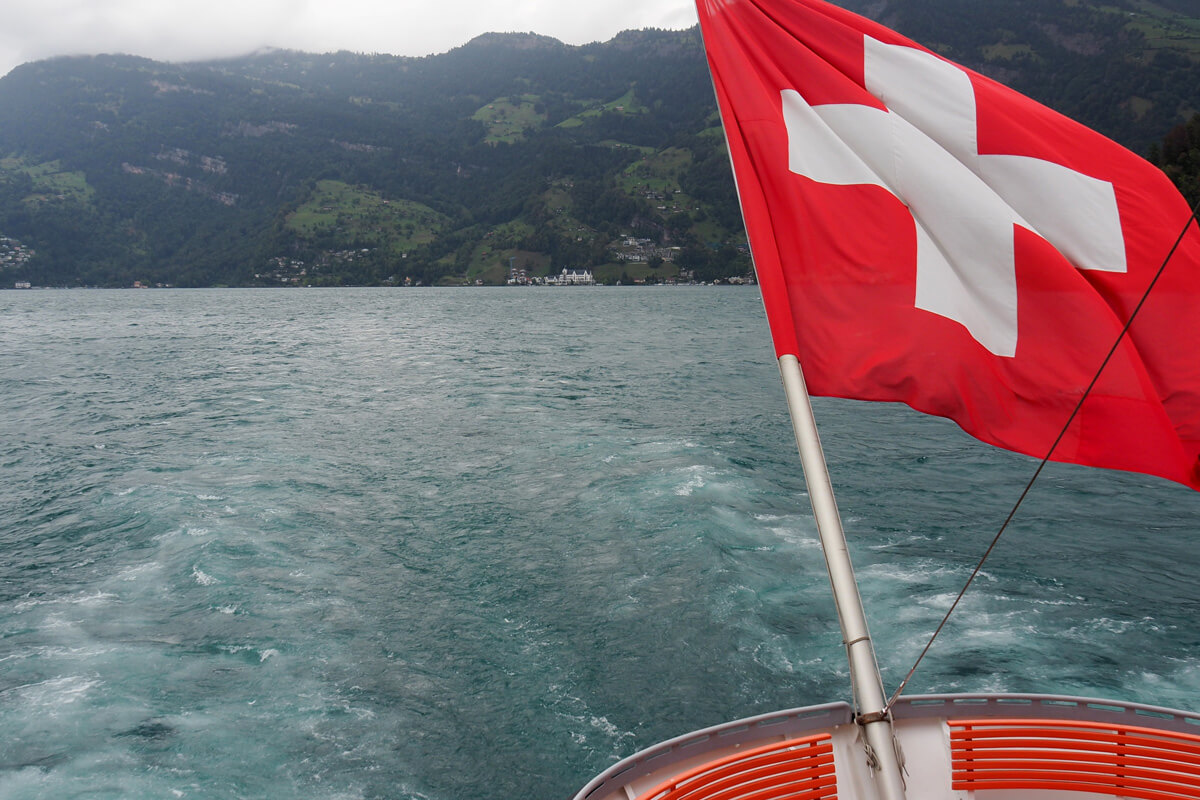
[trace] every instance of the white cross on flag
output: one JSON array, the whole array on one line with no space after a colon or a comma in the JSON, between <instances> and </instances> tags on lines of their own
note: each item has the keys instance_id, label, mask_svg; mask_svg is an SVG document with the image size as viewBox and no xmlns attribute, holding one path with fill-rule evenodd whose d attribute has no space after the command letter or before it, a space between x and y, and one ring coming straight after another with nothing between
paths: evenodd
<instances>
[{"instance_id":1,"label":"white cross on flag","mask_svg":"<svg viewBox=\"0 0 1200 800\"><path fill-rule=\"evenodd\" d=\"M697 0L703 36L736 176L744 217L777 353L798 356L812 394L904 402L921 411L951 418L969 433L987 442L1038 457L1044 456L1187 222L1191 212L1161 171L1108 139L869 20L819 0ZM1193 223L1145 306L1053 456L1058 460L1158 475L1200 488L1200 229Z\"/></svg>"}]
</instances>

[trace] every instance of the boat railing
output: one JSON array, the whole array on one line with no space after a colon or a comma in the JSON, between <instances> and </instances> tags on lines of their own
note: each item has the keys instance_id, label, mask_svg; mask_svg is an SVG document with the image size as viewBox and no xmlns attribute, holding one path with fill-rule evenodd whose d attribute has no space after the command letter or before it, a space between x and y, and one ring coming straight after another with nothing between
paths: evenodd
<instances>
[{"instance_id":1,"label":"boat railing","mask_svg":"<svg viewBox=\"0 0 1200 800\"><path fill-rule=\"evenodd\" d=\"M633 787L649 787L669 777L724 758L741 749L760 746L764 743L798 739L820 732L828 732L853 723L853 709L848 703L841 702L764 714L695 731L649 747L609 767L576 794L574 800L597 800L616 797L627 798L643 794ZM900 698L891 709L897 729L901 733L908 723L918 723L922 720L943 720L953 725L955 720L1058 720L1171 731L1193 737L1200 736L1200 714L1135 703L1047 694L981 694L917 695Z\"/></svg>"},{"instance_id":2,"label":"boat railing","mask_svg":"<svg viewBox=\"0 0 1200 800\"><path fill-rule=\"evenodd\" d=\"M1037 790L1067 793L1086 792L1143 800L1195 800L1200 797L1200 735L1128 724L1079 720L984 717L949 721L952 758L952 786L954 790L973 792L988 790Z\"/></svg>"},{"instance_id":3,"label":"boat railing","mask_svg":"<svg viewBox=\"0 0 1200 800\"><path fill-rule=\"evenodd\" d=\"M850 704L838 702L776 712L725 723L689 733L657 744L617 763L594 778L575 796L575 800L607 796L613 786L627 786L653 775L664 773L679 765L695 761L702 761L712 754L731 750L750 743L757 743L770 739L791 739L853 722L853 712Z\"/></svg>"},{"instance_id":4,"label":"boat railing","mask_svg":"<svg viewBox=\"0 0 1200 800\"><path fill-rule=\"evenodd\" d=\"M808 800L835 800L837 796L833 746L831 734L821 733L804 737L786 739L758 747L744 749L670 777L652 788L641 793L635 800L694 800L698 798L758 798L762 800L777 798L804 798Z\"/></svg>"},{"instance_id":5,"label":"boat railing","mask_svg":"<svg viewBox=\"0 0 1200 800\"><path fill-rule=\"evenodd\" d=\"M1155 706L1110 700L1045 694L979 694L915 695L900 698L891 708L895 720L926 718L985 717L1012 717L1088 721L1148 727L1200 735L1200 714Z\"/></svg>"}]
</instances>

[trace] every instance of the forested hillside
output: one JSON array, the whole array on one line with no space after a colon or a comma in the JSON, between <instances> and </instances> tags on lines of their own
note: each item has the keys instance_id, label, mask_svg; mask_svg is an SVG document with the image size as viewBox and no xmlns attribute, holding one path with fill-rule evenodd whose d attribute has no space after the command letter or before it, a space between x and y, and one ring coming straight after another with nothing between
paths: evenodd
<instances>
[{"instance_id":1,"label":"forested hillside","mask_svg":"<svg viewBox=\"0 0 1200 800\"><path fill-rule=\"evenodd\" d=\"M59 59L24 65L0 80L0 287L26 281L36 285L255 285L504 282L512 269L538 276L570 267L592 268L603 281L666 280L686 272L703 281L749 270L737 204L698 32L647 31L623 33L609 42L574 47L531 34L488 34L446 54L422 58L275 51L218 63L166 64L121 55ZM1178 182L1195 181L1188 129L1164 139L1200 109L1200 20L1192 0L1115 0L1102 7L1082 0L847 0L853 6L969 66L1000 79L1142 152L1170 158Z\"/></svg>"}]
</instances>

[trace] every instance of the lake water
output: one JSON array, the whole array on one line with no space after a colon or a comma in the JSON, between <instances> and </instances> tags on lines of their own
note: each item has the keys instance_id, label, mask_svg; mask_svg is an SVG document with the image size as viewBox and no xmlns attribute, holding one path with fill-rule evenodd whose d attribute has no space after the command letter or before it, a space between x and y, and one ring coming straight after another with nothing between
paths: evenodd
<instances>
[{"instance_id":1,"label":"lake water","mask_svg":"<svg viewBox=\"0 0 1200 800\"><path fill-rule=\"evenodd\" d=\"M781 708L847 698L849 687L837 626L757 290L750 287L0 292L0 798L426 798L430 800L566 799L601 769L640 748L699 727ZM1053 464L914 680L910 692L1003 690L1073 693L1197 709L1200 702L1200 584L1196 581L1198 495L1156 479ZM904 675L1032 471L1031 460L979 444L948 423L893 406L818 399L817 414L889 690Z\"/></svg>"}]
</instances>

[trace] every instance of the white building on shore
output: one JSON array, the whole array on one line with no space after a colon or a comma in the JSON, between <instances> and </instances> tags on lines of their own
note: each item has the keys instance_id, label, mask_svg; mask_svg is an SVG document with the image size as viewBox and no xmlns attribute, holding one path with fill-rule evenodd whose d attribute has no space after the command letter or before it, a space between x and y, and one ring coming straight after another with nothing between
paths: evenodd
<instances>
[{"instance_id":1,"label":"white building on shore","mask_svg":"<svg viewBox=\"0 0 1200 800\"><path fill-rule=\"evenodd\" d=\"M589 270L563 268L559 276L547 276L547 283L551 283L555 285L595 285L593 273Z\"/></svg>"}]
</instances>

